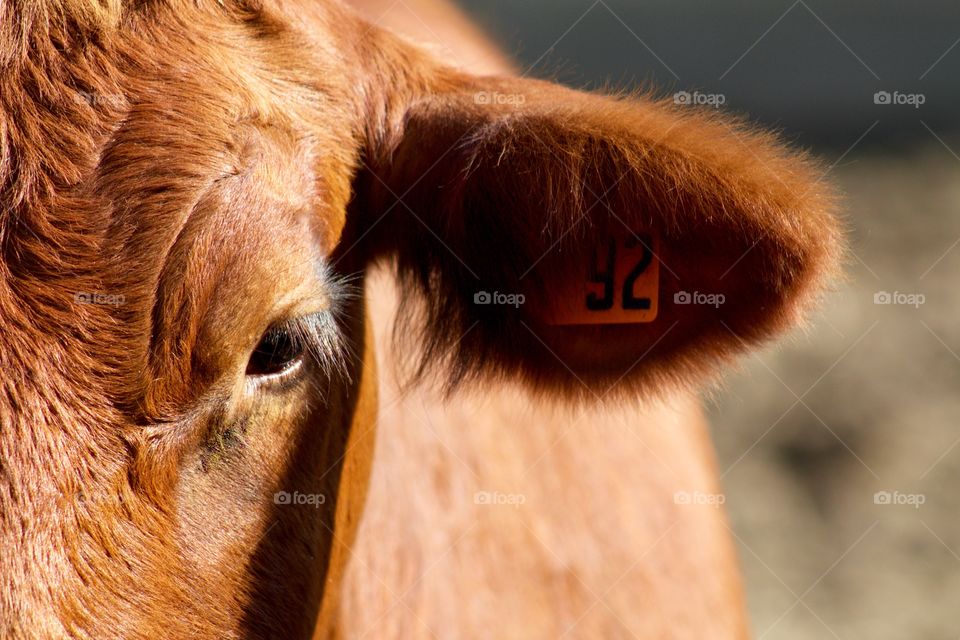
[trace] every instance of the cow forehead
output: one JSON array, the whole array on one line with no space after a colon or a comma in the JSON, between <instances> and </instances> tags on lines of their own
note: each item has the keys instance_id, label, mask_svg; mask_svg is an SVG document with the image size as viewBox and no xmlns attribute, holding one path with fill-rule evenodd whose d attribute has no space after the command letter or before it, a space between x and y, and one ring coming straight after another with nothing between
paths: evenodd
<instances>
[{"instance_id":1,"label":"cow forehead","mask_svg":"<svg viewBox=\"0 0 960 640\"><path fill-rule=\"evenodd\" d=\"M71 234L48 238L26 226L12 230L25 244L44 243L44 262L62 261L66 254L84 269L67 269L60 273L38 260L24 261L15 268L35 282L34 290L21 286L19 306L27 313L48 313L35 301L54 294L63 308L78 294L102 294L123 305L85 305L68 320L78 331L67 331L62 322L33 322L34 327L50 326L50 335L39 340L60 341L72 332L90 335L93 343L113 341L119 334L147 358L145 341L160 315L176 315L180 325L167 327L174 334L190 324L197 339L207 334L199 324L229 317L229 306L249 321L244 332L262 331L263 314L299 280L308 280L310 268L334 247L344 226L350 181L358 153L356 117L352 114L341 68L305 52L297 64L271 50L264 38L243 30L239 39L191 37L180 48L168 46L151 70L110 75L110 83L97 79L107 92L82 94L89 105L72 105L97 114L77 137L90 139L66 152L83 173L69 185L55 185L55 198L20 203L33 225L70 228ZM203 304L186 315L158 295L179 289ZM58 88L67 102L76 103L76 89L66 82ZM270 37L289 44L295 36L280 31ZM180 260L179 269L164 270L174 253ZM93 344L76 347L92 352L101 347ZM130 368L143 368L144 362L132 362ZM22 144L44 145L38 138ZM204 286L203 295L189 288Z\"/></svg>"},{"instance_id":2,"label":"cow forehead","mask_svg":"<svg viewBox=\"0 0 960 640\"><path fill-rule=\"evenodd\" d=\"M274 38L278 44L275 51L247 32L238 44L208 43L203 51L165 62L162 71L148 81L132 81L131 108L104 148L98 169L98 187L109 201L116 218L142 226L153 221L177 227L192 206L212 184L244 173L259 195L296 208L314 208L328 249L336 244L343 227L351 180L359 153L360 127L343 66L319 57L302 56L300 66L286 63L282 54L296 39L296 33L286 31ZM168 211L172 199L179 201L180 213ZM244 51L243 43L260 44ZM197 55L214 59L196 62Z\"/></svg>"},{"instance_id":3,"label":"cow forehead","mask_svg":"<svg viewBox=\"0 0 960 640\"><path fill-rule=\"evenodd\" d=\"M290 312L325 303L316 267L336 242L343 225L355 157L357 124L347 103L349 85L332 57L286 46L281 52L271 48L287 35L216 15L221 2L177 3L177 19L130 28L131 35L103 36L104 47L35 34L20 48L28 64L0 71L0 392L0 549L16 549L4 567L40 589L73 575L71 550L50 547L75 521L63 514L63 497L76 495L79 483L120 486L128 476L130 435L142 425L130 417L143 408L137 396L153 381L149 346L156 324L165 335L187 334L214 355L241 351L277 308ZM47 597L23 591L10 596L42 617ZM8 25L0 24L0 66L15 57L5 47ZM24 548L22 523L38 527ZM109 520L93 519L99 533L111 530ZM166 3L123 3L124 6L160 7ZM206 15L190 13L203 4Z\"/></svg>"},{"instance_id":4,"label":"cow forehead","mask_svg":"<svg viewBox=\"0 0 960 640\"><path fill-rule=\"evenodd\" d=\"M250 112L237 120L224 119L205 125L203 120L176 126L148 115L128 123L129 130L118 134L118 143L104 156L103 193L113 204L114 229L133 229L123 241L124 262L142 266L129 272L128 287L144 289L145 297L125 296L136 301L143 330L137 335L140 350L149 337L147 370L151 380L173 379L182 383L177 390L167 385L152 406L181 411L209 384L236 368L239 360L278 315L318 311L329 304L323 267L344 226L345 206L338 184L349 171L336 152L327 152L330 139L289 118ZM144 126L155 132L167 126L178 139L146 149L141 141Z\"/></svg>"},{"instance_id":5,"label":"cow forehead","mask_svg":"<svg viewBox=\"0 0 960 640\"><path fill-rule=\"evenodd\" d=\"M276 212L276 222L281 222L284 212L297 212L312 225L323 252L328 252L336 245L343 227L348 189L343 188L353 170L349 163L342 162L336 140L287 120L278 122L258 113L235 118L228 114L204 120L189 112L180 120L163 112L143 117L133 114L103 154L95 193L109 213L113 228L123 236L119 239L124 248L145 260L161 261L186 228L196 210L216 196L221 215L215 219L224 234L233 235L237 243L256 240L255 234L270 231L267 227L248 231L252 235L231 234L230 223L242 226L245 218L255 214L264 216L263 225L270 224L269 212Z\"/></svg>"}]
</instances>

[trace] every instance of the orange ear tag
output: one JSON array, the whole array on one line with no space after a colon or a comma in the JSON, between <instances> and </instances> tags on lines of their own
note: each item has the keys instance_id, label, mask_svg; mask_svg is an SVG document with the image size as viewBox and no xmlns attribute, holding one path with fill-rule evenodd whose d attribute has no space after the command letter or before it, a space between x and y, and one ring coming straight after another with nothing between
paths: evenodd
<instances>
[{"instance_id":1,"label":"orange ear tag","mask_svg":"<svg viewBox=\"0 0 960 640\"><path fill-rule=\"evenodd\" d=\"M656 320L658 309L659 277L659 240L652 233L632 233L624 229L623 233L600 240L590 253L582 271L582 278L568 284L556 298L552 312L546 321L553 325L590 325L647 323Z\"/></svg>"}]
</instances>

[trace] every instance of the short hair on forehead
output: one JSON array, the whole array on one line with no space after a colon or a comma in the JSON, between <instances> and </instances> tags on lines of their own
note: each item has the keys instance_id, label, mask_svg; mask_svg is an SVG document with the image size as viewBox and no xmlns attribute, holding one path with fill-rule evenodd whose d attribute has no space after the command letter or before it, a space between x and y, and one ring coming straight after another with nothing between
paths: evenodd
<instances>
[{"instance_id":1,"label":"short hair on forehead","mask_svg":"<svg viewBox=\"0 0 960 640\"><path fill-rule=\"evenodd\" d=\"M42 52L46 45L54 45L64 51L94 41L106 39L134 14L166 7L175 11L206 8L246 15L259 14L263 8L261 0L0 0L0 67L21 62Z\"/></svg>"},{"instance_id":2,"label":"short hair on forehead","mask_svg":"<svg viewBox=\"0 0 960 640\"><path fill-rule=\"evenodd\" d=\"M76 45L103 35L119 25L129 2L117 0L0 0L0 66L18 62L24 59L32 47L45 41L58 43L65 46Z\"/></svg>"}]
</instances>

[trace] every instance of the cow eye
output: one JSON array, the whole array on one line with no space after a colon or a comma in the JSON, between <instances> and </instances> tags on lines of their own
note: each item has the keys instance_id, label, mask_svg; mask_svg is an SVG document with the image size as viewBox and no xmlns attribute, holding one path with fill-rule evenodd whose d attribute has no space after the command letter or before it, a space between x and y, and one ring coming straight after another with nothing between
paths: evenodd
<instances>
[{"instance_id":1,"label":"cow eye","mask_svg":"<svg viewBox=\"0 0 960 640\"><path fill-rule=\"evenodd\" d=\"M305 345L287 328L280 326L267 330L254 350L251 355L246 370L246 376L263 376L276 375L291 371L301 363L305 354Z\"/></svg>"}]
</instances>

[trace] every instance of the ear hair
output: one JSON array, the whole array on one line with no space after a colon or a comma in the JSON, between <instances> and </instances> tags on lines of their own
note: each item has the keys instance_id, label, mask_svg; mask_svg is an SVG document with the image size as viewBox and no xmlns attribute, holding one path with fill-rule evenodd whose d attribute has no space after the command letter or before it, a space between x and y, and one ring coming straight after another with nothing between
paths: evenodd
<instances>
[{"instance_id":1,"label":"ear hair","mask_svg":"<svg viewBox=\"0 0 960 640\"><path fill-rule=\"evenodd\" d=\"M395 256L407 312L413 298L423 301L422 318L405 314L398 325L400 341L421 343L417 377L441 366L453 386L470 379L518 378L532 387L588 397L608 387L643 393L680 384L698 384L715 375L734 355L797 324L837 268L843 245L833 197L811 159L737 120L640 96L626 99L585 94L544 82L502 78L474 78L445 70L438 73L431 91L407 102L402 118L394 118L368 156L367 168L359 175L346 236L368 259ZM651 230L663 238L660 317L651 324L559 327L544 323L538 313L569 278L582 277L574 268L605 234L621 228ZM721 292L731 301L721 310L680 309L664 303L683 289ZM532 304L517 310L475 306L472 297L480 290L522 292ZM481 93L517 97L512 101L480 101Z\"/></svg>"}]
</instances>

